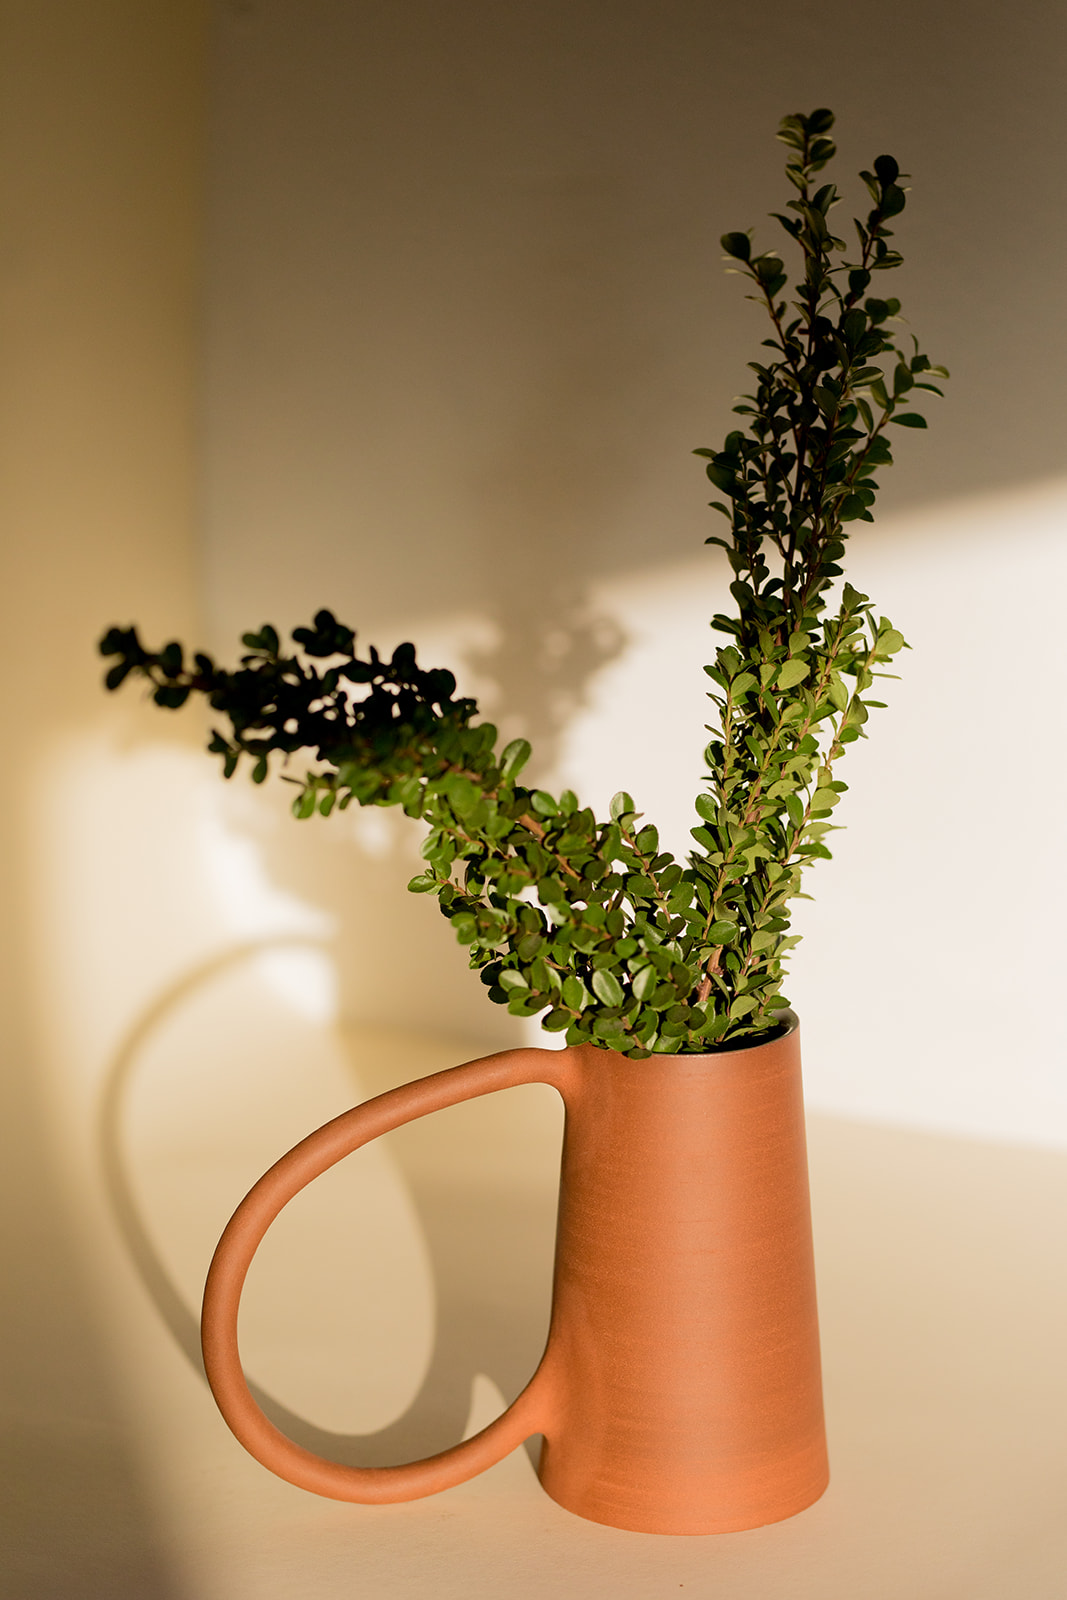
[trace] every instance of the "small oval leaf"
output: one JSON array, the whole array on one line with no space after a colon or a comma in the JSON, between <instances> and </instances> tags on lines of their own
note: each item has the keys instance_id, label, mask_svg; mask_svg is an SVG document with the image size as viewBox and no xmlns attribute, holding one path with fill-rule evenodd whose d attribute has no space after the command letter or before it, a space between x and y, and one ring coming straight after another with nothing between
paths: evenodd
<instances>
[{"instance_id":1,"label":"small oval leaf","mask_svg":"<svg viewBox=\"0 0 1067 1600\"><path fill-rule=\"evenodd\" d=\"M621 1006L624 997L622 988L617 978L611 972L604 970L598 970L593 973L591 981L593 990L597 998L605 1005L611 1007Z\"/></svg>"}]
</instances>

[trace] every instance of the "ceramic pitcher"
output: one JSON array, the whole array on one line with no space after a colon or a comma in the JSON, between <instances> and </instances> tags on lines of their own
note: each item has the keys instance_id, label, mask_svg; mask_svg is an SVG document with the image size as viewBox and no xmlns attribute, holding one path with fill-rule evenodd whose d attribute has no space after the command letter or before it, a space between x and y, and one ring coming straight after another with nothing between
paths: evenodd
<instances>
[{"instance_id":1,"label":"ceramic pitcher","mask_svg":"<svg viewBox=\"0 0 1067 1600\"><path fill-rule=\"evenodd\" d=\"M759 1044L701 1055L660 1055L640 1062L595 1046L504 1051L393 1089L336 1118L298 1144L258 1181L230 1221L213 1259L205 1291L202 1327L205 1368L216 1400L233 1433L260 1462L293 1484L336 1499L378 1504L419 1498L475 1476L532 1435L542 1435L539 1481L557 1503L592 1521L648 1533L704 1534L749 1528L789 1517L819 1498L828 1481L796 1017L784 1012L780 1033ZM564 1098L565 1115L551 1325L543 1358L526 1388L501 1416L472 1438L423 1461L383 1468L348 1467L316 1456L279 1433L254 1402L242 1373L236 1321L243 1282L257 1246L282 1207L313 1179L377 1135L456 1102L532 1081L551 1084Z\"/></svg>"}]
</instances>

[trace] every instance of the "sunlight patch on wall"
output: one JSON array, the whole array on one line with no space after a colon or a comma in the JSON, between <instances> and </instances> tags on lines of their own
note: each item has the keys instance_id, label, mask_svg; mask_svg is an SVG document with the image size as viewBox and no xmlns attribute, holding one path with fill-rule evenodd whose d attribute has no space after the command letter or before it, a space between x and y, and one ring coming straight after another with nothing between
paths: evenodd
<instances>
[{"instance_id":1,"label":"sunlight patch on wall","mask_svg":"<svg viewBox=\"0 0 1067 1600\"><path fill-rule=\"evenodd\" d=\"M839 773L851 787L839 812L845 829L831 838L836 860L811 870L795 923L803 938L786 992L803 1017L808 1096L826 1110L968 1134L1067 1146L1067 1043L1062 1002L1067 853L1062 801L1067 783L1063 696L1067 660L1061 598L1067 590L1067 479L926 509L856 532L849 553L849 578L899 627L913 648L898 658L901 681L881 685L889 709L871 714L870 739L850 749ZM693 561L604 582L595 599L624 629L629 646L591 687L589 707L569 726L556 778L603 812L614 789L626 788L673 851L686 852L711 707L701 669L721 638L707 627L712 612L729 607L723 558L711 552Z\"/></svg>"},{"instance_id":2,"label":"sunlight patch on wall","mask_svg":"<svg viewBox=\"0 0 1067 1600\"><path fill-rule=\"evenodd\" d=\"M326 1022L334 1013L330 956L310 943L329 939L331 921L315 908L270 884L255 839L243 828L241 811L202 752L163 743L118 750L104 738L85 735L56 746L40 787L47 798L37 820L37 852L42 883L35 942L41 951L41 1013L46 1019L53 1053L73 1076L59 1091L90 1099L99 1066L143 1010L182 975L239 946L270 944L260 957L281 1000L311 1021ZM299 948L278 948L286 937L299 941Z\"/></svg>"},{"instance_id":3,"label":"sunlight patch on wall","mask_svg":"<svg viewBox=\"0 0 1067 1600\"><path fill-rule=\"evenodd\" d=\"M219 923L236 941L277 940L286 936L327 941L336 930L334 918L269 881L262 850L249 828L257 796L236 784L223 790L216 767L202 763L197 775L196 841L217 910ZM327 952L306 942L288 948L281 946L265 950L255 958L267 986L309 1021L325 1023L335 1020L339 1011L335 968Z\"/></svg>"}]
</instances>

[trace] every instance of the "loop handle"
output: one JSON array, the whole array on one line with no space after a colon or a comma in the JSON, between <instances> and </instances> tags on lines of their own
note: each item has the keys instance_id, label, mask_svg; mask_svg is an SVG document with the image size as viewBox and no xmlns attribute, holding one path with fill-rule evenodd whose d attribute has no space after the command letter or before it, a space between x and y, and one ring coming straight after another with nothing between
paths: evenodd
<instances>
[{"instance_id":1,"label":"loop handle","mask_svg":"<svg viewBox=\"0 0 1067 1600\"><path fill-rule=\"evenodd\" d=\"M545 1430L549 1397L544 1360L515 1402L499 1417L471 1438L433 1456L404 1465L365 1469L329 1461L296 1444L271 1423L253 1399L244 1376L238 1345L237 1320L245 1277L260 1242L283 1207L314 1179L373 1138L438 1109L521 1083L543 1082L562 1090L557 1051L528 1048L501 1052L409 1083L372 1099L330 1121L295 1146L258 1181L234 1213L217 1246L206 1281L201 1322L201 1336L205 1370L214 1398L232 1433L259 1462L285 1480L325 1497L361 1503L393 1503L419 1498L464 1481L489 1468L532 1434Z\"/></svg>"}]
</instances>

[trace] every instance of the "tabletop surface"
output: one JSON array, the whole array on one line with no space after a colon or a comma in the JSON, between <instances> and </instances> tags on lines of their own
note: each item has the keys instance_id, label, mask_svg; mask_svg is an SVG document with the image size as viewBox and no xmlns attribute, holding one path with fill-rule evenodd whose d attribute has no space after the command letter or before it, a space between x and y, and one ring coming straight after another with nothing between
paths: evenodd
<instances>
[{"instance_id":1,"label":"tabletop surface","mask_svg":"<svg viewBox=\"0 0 1067 1600\"><path fill-rule=\"evenodd\" d=\"M688 1538L631 1534L582 1521L547 1499L524 1447L476 1480L417 1503L374 1508L320 1500L274 1478L241 1451L218 1417L195 1359L195 1308L212 1244L236 1201L264 1167L318 1121L392 1084L464 1059L456 1043L364 1028L337 1032L301 1081L248 1046L247 1063L223 1078L208 1048L191 1057L190 1039L213 1037L212 1006L235 999L216 996L115 1064L99 1153L100 1195L85 1205L86 1248L120 1443L72 1424L17 1451L10 1476L17 1510L4 1595L125 1600L280 1600L284 1597L463 1600L693 1596L793 1600L1062 1600L1067 1582L1067 1270L1067 1153L979 1143L810 1115L809 1147L832 1483L821 1502L788 1522L740 1534ZM383 1464L433 1452L484 1425L520 1388L537 1361L547 1325L561 1108L553 1090L533 1085L439 1114L348 1160L294 1202L272 1230L249 1279L241 1336L248 1371L311 1441L330 1436L345 1460ZM110 1513L95 1492L118 1448L124 1463ZM259 1027L288 1062L284 1019L259 1006Z\"/></svg>"}]
</instances>

